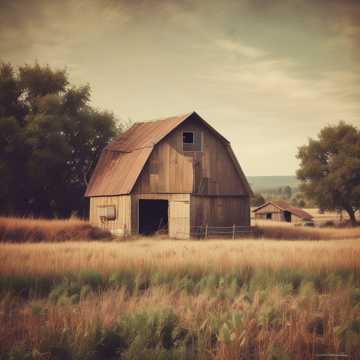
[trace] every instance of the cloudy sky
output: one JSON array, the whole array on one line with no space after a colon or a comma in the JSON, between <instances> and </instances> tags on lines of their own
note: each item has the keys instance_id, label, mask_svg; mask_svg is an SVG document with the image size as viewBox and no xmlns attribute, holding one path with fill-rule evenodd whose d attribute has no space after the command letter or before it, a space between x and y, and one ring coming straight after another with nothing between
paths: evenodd
<instances>
[{"instance_id":1,"label":"cloudy sky","mask_svg":"<svg viewBox=\"0 0 360 360\"><path fill-rule=\"evenodd\" d=\"M360 126L360 0L354 0L202 0L146 0L123 1L119 0L0 0L0 60L19 65L37 62L59 68L66 68L73 84L91 84L93 106L113 111L118 118L140 121L189 112L195 110L230 140L244 170L247 175L293 175L297 167L296 153L298 147L317 134L322 127L343 120Z\"/></svg>"}]
</instances>

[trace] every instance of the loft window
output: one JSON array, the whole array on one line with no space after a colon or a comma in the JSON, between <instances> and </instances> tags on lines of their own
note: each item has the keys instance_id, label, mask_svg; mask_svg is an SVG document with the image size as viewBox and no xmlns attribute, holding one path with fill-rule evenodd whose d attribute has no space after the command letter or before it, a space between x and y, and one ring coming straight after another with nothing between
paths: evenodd
<instances>
[{"instance_id":1,"label":"loft window","mask_svg":"<svg viewBox=\"0 0 360 360\"><path fill-rule=\"evenodd\" d=\"M116 209L114 205L109 205L111 206L98 206L98 215L101 221L105 221L114 220L116 219Z\"/></svg>"},{"instance_id":2,"label":"loft window","mask_svg":"<svg viewBox=\"0 0 360 360\"><path fill-rule=\"evenodd\" d=\"M183 132L183 151L186 152L201 152L202 150L202 143L203 139L202 132L198 131L195 131L191 132Z\"/></svg>"},{"instance_id":3,"label":"loft window","mask_svg":"<svg viewBox=\"0 0 360 360\"><path fill-rule=\"evenodd\" d=\"M184 132L183 135L183 144L194 144L194 133L192 132Z\"/></svg>"}]
</instances>

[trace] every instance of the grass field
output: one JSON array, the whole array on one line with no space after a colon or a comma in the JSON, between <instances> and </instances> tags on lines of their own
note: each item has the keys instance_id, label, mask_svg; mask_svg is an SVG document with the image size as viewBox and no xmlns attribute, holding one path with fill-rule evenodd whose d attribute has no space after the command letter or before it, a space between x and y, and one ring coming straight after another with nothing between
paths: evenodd
<instances>
[{"instance_id":1,"label":"grass field","mask_svg":"<svg viewBox=\"0 0 360 360\"><path fill-rule=\"evenodd\" d=\"M73 240L89 240L110 239L111 235L108 231L92 226L89 222L75 218L63 220L34 219L30 218L0 217L0 242L41 242L45 241L50 242L59 242Z\"/></svg>"},{"instance_id":2,"label":"grass field","mask_svg":"<svg viewBox=\"0 0 360 360\"><path fill-rule=\"evenodd\" d=\"M330 359L329 354L343 354L348 359L359 359L360 337L360 240L293 241L243 240L176 241L153 239L140 239L126 242L80 242L17 244L0 243L0 359L273 359Z\"/></svg>"}]
</instances>

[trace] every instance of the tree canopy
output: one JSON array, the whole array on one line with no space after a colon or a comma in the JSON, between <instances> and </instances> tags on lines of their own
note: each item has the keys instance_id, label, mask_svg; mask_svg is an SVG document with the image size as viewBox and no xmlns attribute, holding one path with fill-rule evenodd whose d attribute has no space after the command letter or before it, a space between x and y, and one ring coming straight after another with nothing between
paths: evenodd
<instances>
[{"instance_id":1,"label":"tree canopy","mask_svg":"<svg viewBox=\"0 0 360 360\"><path fill-rule=\"evenodd\" d=\"M340 121L336 126L328 126L322 129L316 140L310 139L307 145L300 147L297 156L300 161L300 167L297 173L298 178L302 181L301 189L308 197L313 199L320 208L326 210L345 210L349 215L352 224L356 224L355 212L360 208L360 131L355 127Z\"/></svg>"},{"instance_id":2,"label":"tree canopy","mask_svg":"<svg viewBox=\"0 0 360 360\"><path fill-rule=\"evenodd\" d=\"M15 69L11 64L0 64L0 176L1 180L0 195L0 212L4 214L43 216L67 216L75 210L82 216L86 207L83 197L87 181L104 146L122 130L111 113L97 110L90 106L90 89L88 85L77 87L70 84L65 70L53 70L47 66L27 65Z\"/></svg>"}]
</instances>

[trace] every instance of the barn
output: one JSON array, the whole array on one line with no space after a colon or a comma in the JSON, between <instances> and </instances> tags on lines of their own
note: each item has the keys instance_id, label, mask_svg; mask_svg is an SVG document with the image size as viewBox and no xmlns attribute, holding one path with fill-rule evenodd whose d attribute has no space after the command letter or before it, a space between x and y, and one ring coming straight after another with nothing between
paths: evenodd
<instances>
[{"instance_id":1,"label":"barn","mask_svg":"<svg viewBox=\"0 0 360 360\"><path fill-rule=\"evenodd\" d=\"M253 210L255 219L270 220L276 221L280 221L292 223L300 223L304 221L311 221L313 217L310 214L303 210L292 206L285 201L281 200L275 201L270 201L260 206Z\"/></svg>"},{"instance_id":2,"label":"barn","mask_svg":"<svg viewBox=\"0 0 360 360\"><path fill-rule=\"evenodd\" d=\"M104 148L89 182L85 196L90 198L90 222L94 224L108 229L117 235L150 234L160 229L168 233L169 237L187 239L200 228L250 227L250 208L249 201L252 191L228 141L195 112L184 115L171 117L159 120L136 123L128 130Z\"/></svg>"}]
</instances>

